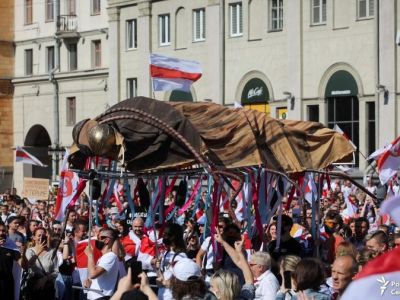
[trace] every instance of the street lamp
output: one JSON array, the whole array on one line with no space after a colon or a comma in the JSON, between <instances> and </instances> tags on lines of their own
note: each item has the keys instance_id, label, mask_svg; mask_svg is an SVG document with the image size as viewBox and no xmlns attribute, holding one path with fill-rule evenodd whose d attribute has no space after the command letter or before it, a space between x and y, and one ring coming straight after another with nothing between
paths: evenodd
<instances>
[{"instance_id":1,"label":"street lamp","mask_svg":"<svg viewBox=\"0 0 400 300\"><path fill-rule=\"evenodd\" d=\"M61 145L57 144L53 147L54 146L49 146L48 149L48 155L51 155L52 157L52 182L58 181L57 180L57 175L59 172L58 167L60 158L65 152L65 148L60 146Z\"/></svg>"}]
</instances>

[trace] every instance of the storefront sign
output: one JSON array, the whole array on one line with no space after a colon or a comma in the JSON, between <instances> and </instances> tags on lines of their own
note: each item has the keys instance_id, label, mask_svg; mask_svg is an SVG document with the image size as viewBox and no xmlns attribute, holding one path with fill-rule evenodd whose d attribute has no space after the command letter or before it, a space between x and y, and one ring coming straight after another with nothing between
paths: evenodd
<instances>
[{"instance_id":1,"label":"storefront sign","mask_svg":"<svg viewBox=\"0 0 400 300\"><path fill-rule=\"evenodd\" d=\"M267 103L269 100L269 92L265 82L258 78L253 78L247 82L243 89L241 97L241 103L245 105L252 104Z\"/></svg>"}]
</instances>

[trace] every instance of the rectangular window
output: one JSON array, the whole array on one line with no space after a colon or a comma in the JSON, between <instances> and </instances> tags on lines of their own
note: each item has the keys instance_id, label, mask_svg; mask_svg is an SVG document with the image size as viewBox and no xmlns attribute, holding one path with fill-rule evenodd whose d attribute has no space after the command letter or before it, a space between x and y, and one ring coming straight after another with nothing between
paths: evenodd
<instances>
[{"instance_id":1,"label":"rectangular window","mask_svg":"<svg viewBox=\"0 0 400 300\"><path fill-rule=\"evenodd\" d=\"M270 3L270 21L271 19L270 28L272 30L282 30L283 28L283 0L271 0Z\"/></svg>"},{"instance_id":2,"label":"rectangular window","mask_svg":"<svg viewBox=\"0 0 400 300\"><path fill-rule=\"evenodd\" d=\"M69 57L69 70L72 71L77 70L78 63L77 60L78 59L77 52L77 44L75 43L71 43L68 45Z\"/></svg>"},{"instance_id":3,"label":"rectangular window","mask_svg":"<svg viewBox=\"0 0 400 300\"><path fill-rule=\"evenodd\" d=\"M203 8L201 9L197 9L193 11L193 40L196 41L204 41L205 39L205 9Z\"/></svg>"},{"instance_id":4,"label":"rectangular window","mask_svg":"<svg viewBox=\"0 0 400 300\"><path fill-rule=\"evenodd\" d=\"M137 79L135 78L128 78L127 81L127 98L130 99L131 99L137 96Z\"/></svg>"},{"instance_id":5,"label":"rectangular window","mask_svg":"<svg viewBox=\"0 0 400 300\"><path fill-rule=\"evenodd\" d=\"M170 44L170 19L169 14L164 14L166 15L160 15L159 18L159 43L161 46Z\"/></svg>"},{"instance_id":6,"label":"rectangular window","mask_svg":"<svg viewBox=\"0 0 400 300\"><path fill-rule=\"evenodd\" d=\"M75 125L76 121L76 98L74 97L67 97L66 102L66 126L71 126Z\"/></svg>"},{"instance_id":7,"label":"rectangular window","mask_svg":"<svg viewBox=\"0 0 400 300\"><path fill-rule=\"evenodd\" d=\"M127 23L127 49L133 49L137 48L137 23L136 19L132 20L128 20Z\"/></svg>"},{"instance_id":8,"label":"rectangular window","mask_svg":"<svg viewBox=\"0 0 400 300\"><path fill-rule=\"evenodd\" d=\"M33 73L33 49L26 49L25 52L25 75L32 75Z\"/></svg>"},{"instance_id":9,"label":"rectangular window","mask_svg":"<svg viewBox=\"0 0 400 300\"><path fill-rule=\"evenodd\" d=\"M51 47L46 47L46 57L47 67L47 71L50 72L54 69L55 64L54 63L55 58L54 53L54 46L49 46Z\"/></svg>"},{"instance_id":10,"label":"rectangular window","mask_svg":"<svg viewBox=\"0 0 400 300\"><path fill-rule=\"evenodd\" d=\"M53 1L55 0L46 0L46 22L54 21L54 10Z\"/></svg>"},{"instance_id":11,"label":"rectangular window","mask_svg":"<svg viewBox=\"0 0 400 300\"><path fill-rule=\"evenodd\" d=\"M243 24L242 7L242 3L235 3L229 5L230 9L230 33L231 37L242 36L243 34Z\"/></svg>"},{"instance_id":12,"label":"rectangular window","mask_svg":"<svg viewBox=\"0 0 400 300\"><path fill-rule=\"evenodd\" d=\"M65 0L67 1L66 6L68 16L69 15L76 15L76 0Z\"/></svg>"},{"instance_id":13,"label":"rectangular window","mask_svg":"<svg viewBox=\"0 0 400 300\"><path fill-rule=\"evenodd\" d=\"M91 14L94 15L99 15L101 10L100 1L101 0L91 0Z\"/></svg>"},{"instance_id":14,"label":"rectangular window","mask_svg":"<svg viewBox=\"0 0 400 300\"><path fill-rule=\"evenodd\" d=\"M32 1L34 0L25 0L24 3L25 19L24 17L25 25L27 25L32 24L33 20L33 12Z\"/></svg>"},{"instance_id":15,"label":"rectangular window","mask_svg":"<svg viewBox=\"0 0 400 300\"><path fill-rule=\"evenodd\" d=\"M326 22L327 17L326 6L326 0L312 0L312 24L325 24Z\"/></svg>"},{"instance_id":16,"label":"rectangular window","mask_svg":"<svg viewBox=\"0 0 400 300\"><path fill-rule=\"evenodd\" d=\"M362 19L363 18L370 18L374 16L374 0L358 0L358 9L357 7L358 14L358 18Z\"/></svg>"},{"instance_id":17,"label":"rectangular window","mask_svg":"<svg viewBox=\"0 0 400 300\"><path fill-rule=\"evenodd\" d=\"M92 64L95 69L96 68L101 67L101 41L99 40L97 40L92 42L92 59L93 57Z\"/></svg>"},{"instance_id":18,"label":"rectangular window","mask_svg":"<svg viewBox=\"0 0 400 300\"><path fill-rule=\"evenodd\" d=\"M308 105L307 108L307 113L308 121L319 122L319 105Z\"/></svg>"}]
</instances>

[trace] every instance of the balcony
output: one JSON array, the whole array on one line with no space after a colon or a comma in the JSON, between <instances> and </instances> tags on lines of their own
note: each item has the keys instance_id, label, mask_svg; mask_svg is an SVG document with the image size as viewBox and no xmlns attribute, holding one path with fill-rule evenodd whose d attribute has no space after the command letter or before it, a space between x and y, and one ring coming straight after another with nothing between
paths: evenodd
<instances>
[{"instance_id":1,"label":"balcony","mask_svg":"<svg viewBox=\"0 0 400 300\"><path fill-rule=\"evenodd\" d=\"M56 35L57 35L61 38L77 38L79 37L78 28L78 19L76 15L60 15L58 18L57 27L57 31Z\"/></svg>"}]
</instances>

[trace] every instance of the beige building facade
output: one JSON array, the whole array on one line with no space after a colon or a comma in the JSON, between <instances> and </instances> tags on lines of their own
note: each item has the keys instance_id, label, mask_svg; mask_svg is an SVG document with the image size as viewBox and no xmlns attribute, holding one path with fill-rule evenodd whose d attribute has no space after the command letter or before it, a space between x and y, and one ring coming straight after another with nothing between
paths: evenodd
<instances>
[{"instance_id":1,"label":"beige building facade","mask_svg":"<svg viewBox=\"0 0 400 300\"><path fill-rule=\"evenodd\" d=\"M58 162L62 158L50 154L54 151L62 153L63 148L72 144L72 129L74 124L81 119L92 117L104 111L107 106L108 74L108 63L110 55L108 51L108 18L106 10L107 2L103 0L89 0L85 1L69 0L15 0L15 73L13 81L14 91L14 146L23 146L49 167L44 168L20 163L14 164L14 179L16 188L21 192L23 177L34 177L56 179Z\"/></svg>"},{"instance_id":2,"label":"beige building facade","mask_svg":"<svg viewBox=\"0 0 400 300\"><path fill-rule=\"evenodd\" d=\"M243 106L264 111L273 117L317 121L331 127L338 125L357 146L356 165L362 172L367 166L366 157L375 149L389 143L398 136L399 120L398 89L399 83L398 34L400 6L397 0L170 0L60 0L60 22L49 21L45 5L54 1L28 0L15 0L16 50L14 112L14 145L30 146L48 165L52 163L46 151L37 149L58 146L67 146L72 142L71 133L74 122L99 114L108 106L134 96L147 96L166 101L210 101L230 106L237 102ZM149 69L150 53L154 53L201 62L203 77L192 85L191 94L178 91L153 92ZM35 167L15 165L15 182L20 187L23 176L50 177L50 168L45 172ZM48 51L53 45L55 54L58 40L60 64L52 73L49 69ZM31 22L26 22L26 2L33 5L33 16ZM76 67L71 69L71 52L77 52ZM58 106L54 99L55 79L58 86ZM31 56L31 70L26 67ZM59 120L59 135L55 120ZM76 48L71 48L69 44L76 44ZM74 106L75 116L71 117Z\"/></svg>"},{"instance_id":3,"label":"beige building facade","mask_svg":"<svg viewBox=\"0 0 400 300\"><path fill-rule=\"evenodd\" d=\"M110 81L109 102L115 102L137 95L154 96L159 100L173 101L178 100L201 101L208 99L224 105L233 105L236 101L244 106L264 111L276 118L283 118L318 121L332 128L336 124L352 139L358 150L355 161L361 171L367 167L366 157L377 148L389 143L399 134L398 102L398 58L396 38L400 6L396 0L322 0L316 1L306 0L296 1L274 0L203 0L183 1L109 0L108 12L110 19L109 33L113 40L110 46L110 53L118 53L118 58L110 62ZM152 92L148 68L150 52L179 58L199 61L203 70L202 78L194 83L190 94L178 92ZM134 38L135 43L126 44Z\"/></svg>"}]
</instances>

